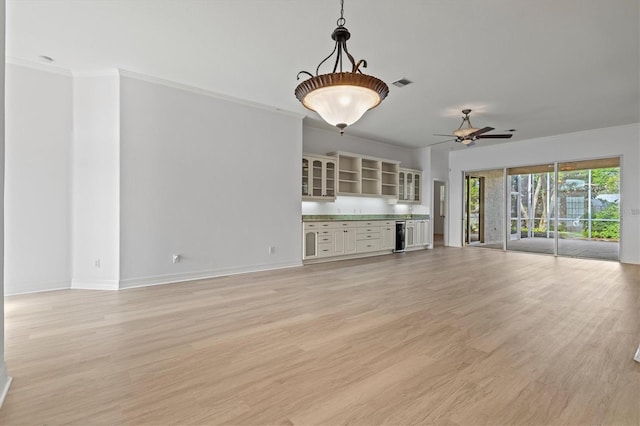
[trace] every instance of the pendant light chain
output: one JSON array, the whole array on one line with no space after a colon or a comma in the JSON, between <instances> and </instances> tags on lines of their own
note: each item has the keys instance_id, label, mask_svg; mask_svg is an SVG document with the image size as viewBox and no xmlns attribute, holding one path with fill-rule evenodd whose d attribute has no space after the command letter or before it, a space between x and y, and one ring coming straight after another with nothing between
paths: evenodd
<instances>
[{"instance_id":1,"label":"pendant light chain","mask_svg":"<svg viewBox=\"0 0 640 426\"><path fill-rule=\"evenodd\" d=\"M340 18L337 20L337 24L339 27L343 27L345 25L346 21L344 17L344 0L341 0Z\"/></svg>"}]
</instances>

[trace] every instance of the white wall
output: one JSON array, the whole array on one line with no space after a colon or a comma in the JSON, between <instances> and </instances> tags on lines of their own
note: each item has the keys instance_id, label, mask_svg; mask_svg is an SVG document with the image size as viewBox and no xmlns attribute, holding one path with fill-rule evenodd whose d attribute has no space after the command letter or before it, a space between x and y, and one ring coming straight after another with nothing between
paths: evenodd
<instances>
[{"instance_id":1,"label":"white wall","mask_svg":"<svg viewBox=\"0 0 640 426\"><path fill-rule=\"evenodd\" d=\"M5 83L5 56L4 52L5 46L5 0L0 0L0 85L0 116L0 188L4 193L5 157L5 114L4 103L5 95L4 91ZM4 354L4 302L0 304L0 406L1 408L10 385L11 379L8 375ZM0 294L3 294L4 282L2 272L4 269L4 247L0 245ZM0 197L0 222L4 223L4 197ZM0 235L2 235L4 241L4 226L0 228Z\"/></svg>"},{"instance_id":2,"label":"white wall","mask_svg":"<svg viewBox=\"0 0 640 426\"><path fill-rule=\"evenodd\" d=\"M569 161L616 156L622 156L621 173L621 229L620 262L640 264L640 186L640 124L607 128L492 146L451 152L449 158L450 204L449 215L450 245L460 246L462 239L462 172L464 171L542 164L557 161Z\"/></svg>"},{"instance_id":3,"label":"white wall","mask_svg":"<svg viewBox=\"0 0 640 426\"><path fill-rule=\"evenodd\" d=\"M74 128L72 174L72 287L90 289L117 289L119 278L119 144L119 120L120 116L119 97L119 73L115 71L86 74L75 74L73 81L73 120Z\"/></svg>"},{"instance_id":4,"label":"white wall","mask_svg":"<svg viewBox=\"0 0 640 426\"><path fill-rule=\"evenodd\" d=\"M348 130L341 136L338 130L332 129L328 130L315 127L305 124L303 127L303 152L308 153L325 155L330 152L340 151L349 152L381 158L393 160L401 162L401 167L410 168L419 168L415 158L413 149L399 147L374 140L351 135Z\"/></svg>"},{"instance_id":5,"label":"white wall","mask_svg":"<svg viewBox=\"0 0 640 426\"><path fill-rule=\"evenodd\" d=\"M440 213L439 201L435 204L432 207L433 215L432 220L434 233L440 234L444 234L444 244L447 245L449 236L445 229L447 225L448 205L447 201L449 196L449 184L448 180L449 176L449 151L436 150L432 149L431 152L431 156L430 169L431 179L429 183L432 188L435 181L444 182L445 184L445 211ZM434 199L439 200L439 187L438 192L432 194L432 203ZM444 212L444 216L440 215Z\"/></svg>"},{"instance_id":6,"label":"white wall","mask_svg":"<svg viewBox=\"0 0 640 426\"><path fill-rule=\"evenodd\" d=\"M384 214L409 214L414 212L414 209L418 210L417 206L405 204L390 204L386 199L378 197L364 197L338 196L334 202L324 202L302 201L302 215L353 215Z\"/></svg>"},{"instance_id":7,"label":"white wall","mask_svg":"<svg viewBox=\"0 0 640 426\"><path fill-rule=\"evenodd\" d=\"M120 86L121 114L120 126L121 250L121 288L301 264L301 192L302 118L244 104L223 100L198 91L122 73ZM172 254L180 254L183 262L172 264ZM269 246L276 247L273 255L268 252Z\"/></svg>"},{"instance_id":8,"label":"white wall","mask_svg":"<svg viewBox=\"0 0 640 426\"><path fill-rule=\"evenodd\" d=\"M447 181L449 176L449 151L438 151L431 149L431 159L430 170L432 179L443 181Z\"/></svg>"},{"instance_id":9,"label":"white wall","mask_svg":"<svg viewBox=\"0 0 640 426\"><path fill-rule=\"evenodd\" d=\"M5 249L4 294L13 294L69 287L71 277L70 244L71 192L70 170L72 129L72 79L70 74L51 72L9 63L6 68L6 118Z\"/></svg>"}]
</instances>

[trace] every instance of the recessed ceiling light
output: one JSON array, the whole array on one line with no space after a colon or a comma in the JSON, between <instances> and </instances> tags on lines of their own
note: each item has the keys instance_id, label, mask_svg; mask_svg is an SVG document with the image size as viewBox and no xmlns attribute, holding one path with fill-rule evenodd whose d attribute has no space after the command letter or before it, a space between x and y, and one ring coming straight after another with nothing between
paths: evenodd
<instances>
[{"instance_id":1,"label":"recessed ceiling light","mask_svg":"<svg viewBox=\"0 0 640 426\"><path fill-rule=\"evenodd\" d=\"M52 57L44 55L40 55L38 58L42 61L47 63L51 63L55 61L54 60Z\"/></svg>"},{"instance_id":2,"label":"recessed ceiling light","mask_svg":"<svg viewBox=\"0 0 640 426\"><path fill-rule=\"evenodd\" d=\"M412 83L412 81L411 81L406 78L402 78L392 83L394 86L399 87L403 87L407 85Z\"/></svg>"}]
</instances>

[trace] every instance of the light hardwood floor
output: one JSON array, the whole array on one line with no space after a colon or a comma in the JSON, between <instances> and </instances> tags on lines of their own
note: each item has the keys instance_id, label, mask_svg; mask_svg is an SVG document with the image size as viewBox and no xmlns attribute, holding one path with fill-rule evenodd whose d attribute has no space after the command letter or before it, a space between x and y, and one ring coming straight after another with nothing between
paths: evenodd
<instances>
[{"instance_id":1,"label":"light hardwood floor","mask_svg":"<svg viewBox=\"0 0 640 426\"><path fill-rule=\"evenodd\" d=\"M586 424L640 425L640 365L631 359L640 341L640 267L609 262L477 249L438 248L434 250L306 266L299 268L113 292L71 290L6 297L6 359L14 382L0 414L0 425L105 424L275 424L279 425L336 424L440 424L444 425L549 424Z\"/></svg>"}]
</instances>

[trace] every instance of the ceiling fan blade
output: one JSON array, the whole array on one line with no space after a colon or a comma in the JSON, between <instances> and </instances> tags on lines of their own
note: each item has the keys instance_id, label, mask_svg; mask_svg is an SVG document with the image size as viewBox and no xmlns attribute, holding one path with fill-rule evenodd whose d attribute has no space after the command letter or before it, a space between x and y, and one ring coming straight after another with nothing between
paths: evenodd
<instances>
[{"instance_id":1,"label":"ceiling fan blade","mask_svg":"<svg viewBox=\"0 0 640 426\"><path fill-rule=\"evenodd\" d=\"M466 136L469 138L473 138L474 137L493 130L495 129L492 127L485 127L483 128L478 130Z\"/></svg>"},{"instance_id":2,"label":"ceiling fan blade","mask_svg":"<svg viewBox=\"0 0 640 426\"><path fill-rule=\"evenodd\" d=\"M465 145L466 147L470 147L475 145L475 141L474 143L473 141Z\"/></svg>"},{"instance_id":3,"label":"ceiling fan blade","mask_svg":"<svg viewBox=\"0 0 640 426\"><path fill-rule=\"evenodd\" d=\"M477 139L508 139L512 137L514 135L510 134L493 134L489 135L481 135L477 136Z\"/></svg>"},{"instance_id":4,"label":"ceiling fan blade","mask_svg":"<svg viewBox=\"0 0 640 426\"><path fill-rule=\"evenodd\" d=\"M455 135L451 134L432 134L435 136L442 136L451 137L455 137Z\"/></svg>"}]
</instances>

